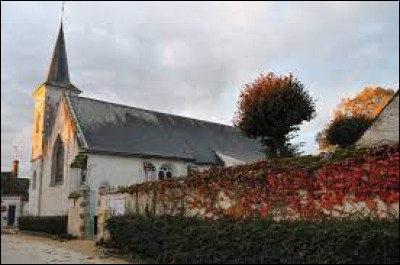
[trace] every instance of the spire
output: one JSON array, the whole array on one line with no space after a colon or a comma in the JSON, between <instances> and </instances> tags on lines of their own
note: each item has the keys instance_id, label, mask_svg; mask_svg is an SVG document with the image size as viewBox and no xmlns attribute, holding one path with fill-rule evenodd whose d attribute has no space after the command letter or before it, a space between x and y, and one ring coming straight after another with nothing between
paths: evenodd
<instances>
[{"instance_id":1,"label":"spire","mask_svg":"<svg viewBox=\"0 0 400 265\"><path fill-rule=\"evenodd\" d=\"M70 80L68 66L67 56L66 49L65 40L64 36L63 23L61 23L59 33L55 47L48 74L47 82L62 85L71 85Z\"/></svg>"}]
</instances>

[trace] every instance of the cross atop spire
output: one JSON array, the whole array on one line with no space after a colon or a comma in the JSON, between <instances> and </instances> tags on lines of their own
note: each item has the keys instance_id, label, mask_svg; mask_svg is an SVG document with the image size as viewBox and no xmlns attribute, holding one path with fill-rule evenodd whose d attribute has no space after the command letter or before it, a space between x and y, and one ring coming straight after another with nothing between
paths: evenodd
<instances>
[{"instance_id":1,"label":"cross atop spire","mask_svg":"<svg viewBox=\"0 0 400 265\"><path fill-rule=\"evenodd\" d=\"M65 5L66 1L63 1L62 3L61 16L61 20L63 23L65 11Z\"/></svg>"}]
</instances>

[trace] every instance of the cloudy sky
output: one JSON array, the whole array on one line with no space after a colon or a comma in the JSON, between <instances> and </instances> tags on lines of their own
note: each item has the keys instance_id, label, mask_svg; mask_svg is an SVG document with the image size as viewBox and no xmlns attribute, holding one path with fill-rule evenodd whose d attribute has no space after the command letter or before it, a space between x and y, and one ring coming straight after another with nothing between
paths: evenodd
<instances>
[{"instance_id":1,"label":"cloudy sky","mask_svg":"<svg viewBox=\"0 0 400 265\"><path fill-rule=\"evenodd\" d=\"M230 124L233 118L239 93L244 84L252 81L261 73L274 72L278 74L293 72L306 86L317 101L319 115L313 122L303 125L298 140L307 142L306 152L316 151L315 135L329 119L332 111L342 97L350 96L366 85L378 85L398 88L399 75L399 2L328 2L324 3L226 2L131 2L107 2L66 2L65 29L72 82L84 91L83 95L134 106ZM15 2L1 1L1 169L6 169L15 156L14 146L19 146L19 153L25 172L29 168L30 142L33 103L31 95L35 88L44 80L60 22L60 2Z\"/></svg>"}]
</instances>

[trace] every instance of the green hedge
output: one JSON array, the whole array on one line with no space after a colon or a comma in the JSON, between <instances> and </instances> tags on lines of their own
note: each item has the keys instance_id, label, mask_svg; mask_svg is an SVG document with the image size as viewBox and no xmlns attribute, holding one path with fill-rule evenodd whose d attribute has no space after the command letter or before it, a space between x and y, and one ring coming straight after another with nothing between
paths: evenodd
<instances>
[{"instance_id":1,"label":"green hedge","mask_svg":"<svg viewBox=\"0 0 400 265\"><path fill-rule=\"evenodd\" d=\"M131 217L118 217L110 219L107 225L111 236L109 246L118 249L123 254L128 255L133 258L149 258L155 260L159 263L194 264L348 264L399 264L399 222L349 221L322 223L275 223L268 221L220 221L212 222L176 217L162 217L158 218L133 216Z\"/></svg>"},{"instance_id":2,"label":"green hedge","mask_svg":"<svg viewBox=\"0 0 400 265\"><path fill-rule=\"evenodd\" d=\"M68 217L66 216L41 217L32 216L26 216L19 218L19 229L25 231L30 231L44 233L52 235L58 235L67 234L68 226Z\"/></svg>"}]
</instances>

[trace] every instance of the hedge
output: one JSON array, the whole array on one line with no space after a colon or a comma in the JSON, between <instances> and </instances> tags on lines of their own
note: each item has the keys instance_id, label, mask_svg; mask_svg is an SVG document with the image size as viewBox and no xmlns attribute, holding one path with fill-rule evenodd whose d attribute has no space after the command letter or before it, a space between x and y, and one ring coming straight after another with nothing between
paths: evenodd
<instances>
[{"instance_id":1,"label":"hedge","mask_svg":"<svg viewBox=\"0 0 400 265\"><path fill-rule=\"evenodd\" d=\"M52 235L58 235L67 234L68 226L68 216L59 216L43 217L29 216L19 217L19 229L24 231L28 231L44 233Z\"/></svg>"},{"instance_id":2,"label":"hedge","mask_svg":"<svg viewBox=\"0 0 400 265\"><path fill-rule=\"evenodd\" d=\"M394 221L333 221L316 223L306 222L284 222L276 223L266 220L251 220L235 221L229 220L211 221L178 217L147 217L132 216L128 217L116 217L109 220L107 226L110 232L109 246L132 258L149 258L163 264L299 264L399 264L399 221Z\"/></svg>"}]
</instances>

